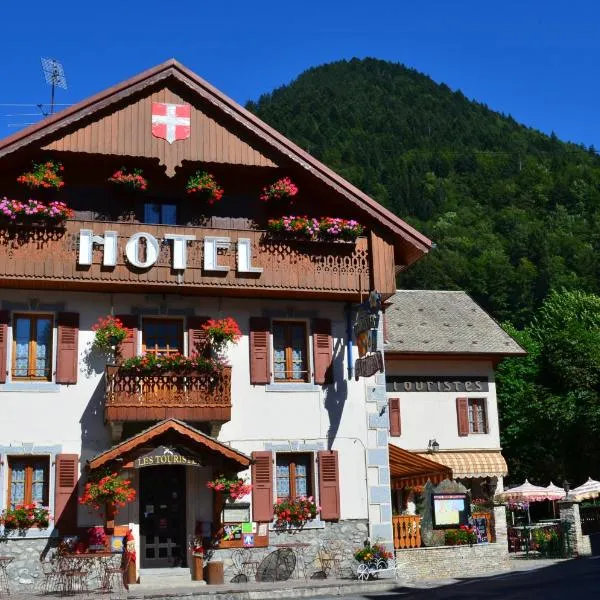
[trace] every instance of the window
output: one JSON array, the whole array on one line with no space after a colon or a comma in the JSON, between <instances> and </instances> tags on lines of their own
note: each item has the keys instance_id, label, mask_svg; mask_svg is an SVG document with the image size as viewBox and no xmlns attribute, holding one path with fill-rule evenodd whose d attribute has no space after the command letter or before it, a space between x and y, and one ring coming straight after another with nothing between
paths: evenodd
<instances>
[{"instance_id":1,"label":"window","mask_svg":"<svg viewBox=\"0 0 600 600\"><path fill-rule=\"evenodd\" d=\"M273 326L273 354L274 378L275 382L308 382L307 342L306 325L302 322L290 322L274 321Z\"/></svg>"},{"instance_id":2,"label":"window","mask_svg":"<svg viewBox=\"0 0 600 600\"><path fill-rule=\"evenodd\" d=\"M13 329L13 358L12 377L16 379L25 379L52 380L52 344L53 320L51 316L43 315L22 315L17 314L14 318Z\"/></svg>"},{"instance_id":3,"label":"window","mask_svg":"<svg viewBox=\"0 0 600 600\"><path fill-rule=\"evenodd\" d=\"M486 403L485 398L468 398L468 409L469 433L487 433L487 426Z\"/></svg>"},{"instance_id":4,"label":"window","mask_svg":"<svg viewBox=\"0 0 600 600\"><path fill-rule=\"evenodd\" d=\"M150 319L148 318L143 320L142 327L142 352L160 355L169 355L178 353L183 354L183 324L181 320L175 319Z\"/></svg>"},{"instance_id":5,"label":"window","mask_svg":"<svg viewBox=\"0 0 600 600\"><path fill-rule=\"evenodd\" d=\"M173 225L177 224L177 208L176 204L170 203L165 203L145 202L144 207L143 222L150 224L162 224Z\"/></svg>"},{"instance_id":6,"label":"window","mask_svg":"<svg viewBox=\"0 0 600 600\"><path fill-rule=\"evenodd\" d=\"M49 459L46 457L9 457L8 462L8 500L7 504L13 509L18 505L23 504L32 504L48 506L49 502L49 495L48 491L49 485Z\"/></svg>"},{"instance_id":7,"label":"window","mask_svg":"<svg viewBox=\"0 0 600 600\"><path fill-rule=\"evenodd\" d=\"M279 453L276 456L276 474L277 496L278 499L292 498L312 496L312 454L293 453L291 454Z\"/></svg>"}]
</instances>

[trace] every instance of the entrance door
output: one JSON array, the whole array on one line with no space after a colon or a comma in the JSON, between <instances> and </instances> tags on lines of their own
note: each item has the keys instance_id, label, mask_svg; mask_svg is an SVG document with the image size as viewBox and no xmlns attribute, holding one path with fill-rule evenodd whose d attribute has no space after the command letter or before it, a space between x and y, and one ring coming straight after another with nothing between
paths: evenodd
<instances>
[{"instance_id":1,"label":"entrance door","mask_svg":"<svg viewBox=\"0 0 600 600\"><path fill-rule=\"evenodd\" d=\"M185 567L187 554L186 546L185 466L160 466L140 468L140 526L141 548L141 566L145 568L158 567Z\"/></svg>"}]
</instances>

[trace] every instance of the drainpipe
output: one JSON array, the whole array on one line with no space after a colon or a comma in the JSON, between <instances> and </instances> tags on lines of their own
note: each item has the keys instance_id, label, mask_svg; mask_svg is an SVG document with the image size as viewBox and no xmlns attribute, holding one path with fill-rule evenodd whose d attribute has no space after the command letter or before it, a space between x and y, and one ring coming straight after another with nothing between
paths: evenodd
<instances>
[{"instance_id":1,"label":"drainpipe","mask_svg":"<svg viewBox=\"0 0 600 600\"><path fill-rule=\"evenodd\" d=\"M347 303L345 308L346 318L347 349L347 369L348 373L347 377L350 381L353 377L353 344L352 315L352 311L351 304Z\"/></svg>"}]
</instances>

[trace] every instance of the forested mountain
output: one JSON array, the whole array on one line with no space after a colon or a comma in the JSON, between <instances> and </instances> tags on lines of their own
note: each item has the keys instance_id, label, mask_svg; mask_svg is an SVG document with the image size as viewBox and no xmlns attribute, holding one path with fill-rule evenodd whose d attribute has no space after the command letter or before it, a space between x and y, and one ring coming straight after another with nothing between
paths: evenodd
<instances>
[{"instance_id":1,"label":"forested mountain","mask_svg":"<svg viewBox=\"0 0 600 600\"><path fill-rule=\"evenodd\" d=\"M351 59L310 69L291 83L248 104L249 109L431 238L437 246L428 256L402 276L400 286L407 288L464 289L499 320L524 325L552 288L578 289L598 293L600 265L596 252L600 241L600 159L594 151L544 135L482 105L416 71L376 59Z\"/></svg>"}]
</instances>

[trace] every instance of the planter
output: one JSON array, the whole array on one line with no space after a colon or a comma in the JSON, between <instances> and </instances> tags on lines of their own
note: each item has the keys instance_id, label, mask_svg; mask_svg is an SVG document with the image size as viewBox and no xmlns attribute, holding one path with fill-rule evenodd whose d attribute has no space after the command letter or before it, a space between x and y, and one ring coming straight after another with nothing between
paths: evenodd
<instances>
[{"instance_id":1,"label":"planter","mask_svg":"<svg viewBox=\"0 0 600 600\"><path fill-rule=\"evenodd\" d=\"M204 578L209 585L219 585L224 583L224 566L223 562L219 561L210 561L204 568Z\"/></svg>"},{"instance_id":2,"label":"planter","mask_svg":"<svg viewBox=\"0 0 600 600\"><path fill-rule=\"evenodd\" d=\"M203 556L194 554L193 553L192 558L191 573L193 581L202 581L204 578L204 565Z\"/></svg>"},{"instance_id":3,"label":"planter","mask_svg":"<svg viewBox=\"0 0 600 600\"><path fill-rule=\"evenodd\" d=\"M129 584L137 584L137 579L136 560L130 560L128 564L126 576L127 582Z\"/></svg>"}]
</instances>

